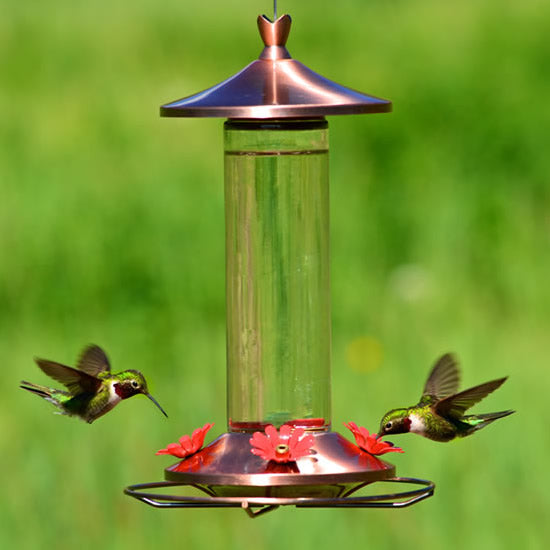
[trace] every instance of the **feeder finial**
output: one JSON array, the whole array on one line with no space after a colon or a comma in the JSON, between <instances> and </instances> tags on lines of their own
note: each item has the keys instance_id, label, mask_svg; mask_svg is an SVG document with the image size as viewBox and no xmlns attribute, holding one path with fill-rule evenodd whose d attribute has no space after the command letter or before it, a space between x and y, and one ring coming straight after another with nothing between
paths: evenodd
<instances>
[{"instance_id":1,"label":"feeder finial","mask_svg":"<svg viewBox=\"0 0 550 550\"><path fill-rule=\"evenodd\" d=\"M290 30L292 21L290 15L286 14L272 22L267 16L263 15L258 16L258 20L257 20L260 33L263 41L266 46L285 46Z\"/></svg>"},{"instance_id":2,"label":"feeder finial","mask_svg":"<svg viewBox=\"0 0 550 550\"><path fill-rule=\"evenodd\" d=\"M290 15L286 14L272 22L267 16L263 15L258 16L257 22L260 34L265 47L259 59L269 59L273 60L284 59L288 59L291 57L285 47L290 31L292 21Z\"/></svg>"}]
</instances>

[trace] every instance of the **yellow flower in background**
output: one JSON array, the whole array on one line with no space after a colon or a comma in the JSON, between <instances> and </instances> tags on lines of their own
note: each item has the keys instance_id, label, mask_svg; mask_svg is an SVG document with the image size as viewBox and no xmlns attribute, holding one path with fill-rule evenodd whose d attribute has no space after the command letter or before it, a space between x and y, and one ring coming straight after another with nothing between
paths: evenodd
<instances>
[{"instance_id":1,"label":"yellow flower in background","mask_svg":"<svg viewBox=\"0 0 550 550\"><path fill-rule=\"evenodd\" d=\"M346 359L349 366L355 371L365 373L373 372L380 367L383 359L383 351L381 342L372 336L362 336L352 340L348 345L346 349Z\"/></svg>"}]
</instances>

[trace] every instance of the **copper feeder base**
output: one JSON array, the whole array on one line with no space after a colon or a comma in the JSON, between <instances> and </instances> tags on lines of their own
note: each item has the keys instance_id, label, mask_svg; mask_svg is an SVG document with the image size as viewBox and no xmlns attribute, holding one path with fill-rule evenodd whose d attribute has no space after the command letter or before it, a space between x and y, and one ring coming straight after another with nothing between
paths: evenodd
<instances>
[{"instance_id":1,"label":"copper feeder base","mask_svg":"<svg viewBox=\"0 0 550 550\"><path fill-rule=\"evenodd\" d=\"M250 433L225 433L193 456L165 469L165 480L200 486L213 496L234 496L292 498L305 496L326 497L336 497L358 484L390 478L396 474L394 466L364 452L336 432L314 433L315 442L310 456L299 459L295 462L284 464L269 462L251 453Z\"/></svg>"},{"instance_id":2,"label":"copper feeder base","mask_svg":"<svg viewBox=\"0 0 550 550\"><path fill-rule=\"evenodd\" d=\"M163 508L202 507L241 507L252 517L284 505L294 505L298 507L404 507L433 495L434 483L410 478L395 478L395 467L363 451L336 432L314 433L315 440L311 455L287 464L268 462L250 452L249 433L225 433L202 450L165 470L166 482L160 482L136 485L126 488L125 493L152 506ZM350 496L364 487L377 481L384 481L422 485L421 489L392 494L363 496ZM184 496L169 494L147 493L146 490L169 487L192 487L201 491L208 496ZM260 511L253 511L253 507L259 507Z\"/></svg>"}]
</instances>

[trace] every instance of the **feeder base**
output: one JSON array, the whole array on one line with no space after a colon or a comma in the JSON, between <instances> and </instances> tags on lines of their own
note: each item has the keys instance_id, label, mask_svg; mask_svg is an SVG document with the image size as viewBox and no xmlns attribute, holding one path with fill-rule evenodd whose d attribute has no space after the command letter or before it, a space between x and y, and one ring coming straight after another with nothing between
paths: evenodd
<instances>
[{"instance_id":1,"label":"feeder base","mask_svg":"<svg viewBox=\"0 0 550 550\"><path fill-rule=\"evenodd\" d=\"M314 442L311 455L290 463L278 463L266 461L250 452L250 433L224 433L204 449L165 470L165 480L199 487L208 494L217 497L336 498L353 490L360 485L394 477L396 467L363 451L336 432L314 432Z\"/></svg>"},{"instance_id":2,"label":"feeder base","mask_svg":"<svg viewBox=\"0 0 550 550\"><path fill-rule=\"evenodd\" d=\"M249 516L254 517L285 505L307 508L338 507L345 508L401 508L411 505L432 495L435 487L432 482L420 479L395 477L395 467L363 451L336 432L316 432L311 455L290 463L280 464L264 460L250 452L250 433L225 433L205 448L165 470L166 481L134 485L125 489L126 494L157 508L242 508ZM365 486L372 490L376 482L386 482L412 484L423 486L413 490L383 494L358 495ZM170 494L170 490L182 489L198 491L198 495ZM162 493L150 493L151 489L162 489Z\"/></svg>"}]
</instances>

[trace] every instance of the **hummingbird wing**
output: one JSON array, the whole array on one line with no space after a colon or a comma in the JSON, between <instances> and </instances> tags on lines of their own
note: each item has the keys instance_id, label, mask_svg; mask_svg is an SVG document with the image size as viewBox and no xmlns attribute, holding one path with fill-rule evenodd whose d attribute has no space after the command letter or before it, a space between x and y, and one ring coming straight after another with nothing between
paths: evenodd
<instances>
[{"instance_id":1,"label":"hummingbird wing","mask_svg":"<svg viewBox=\"0 0 550 550\"><path fill-rule=\"evenodd\" d=\"M506 381L507 377L503 377L471 388L445 398L435 404L434 408L436 413L442 416L450 416L456 418L462 417L466 411L499 387Z\"/></svg>"},{"instance_id":2,"label":"hummingbird wing","mask_svg":"<svg viewBox=\"0 0 550 550\"><path fill-rule=\"evenodd\" d=\"M36 358L34 359L43 372L55 380L66 386L72 395L77 395L83 393L96 393L102 383L99 379L91 375L68 366L63 365L52 361Z\"/></svg>"},{"instance_id":3,"label":"hummingbird wing","mask_svg":"<svg viewBox=\"0 0 550 550\"><path fill-rule=\"evenodd\" d=\"M460 370L455 356L451 354L446 354L437 360L429 375L424 388L421 401L437 401L456 393L458 389L460 380Z\"/></svg>"},{"instance_id":4,"label":"hummingbird wing","mask_svg":"<svg viewBox=\"0 0 550 550\"><path fill-rule=\"evenodd\" d=\"M77 368L78 369L94 377L103 372L110 372L111 369L109 361L104 351L98 345L90 345L84 349L78 361Z\"/></svg>"}]
</instances>

